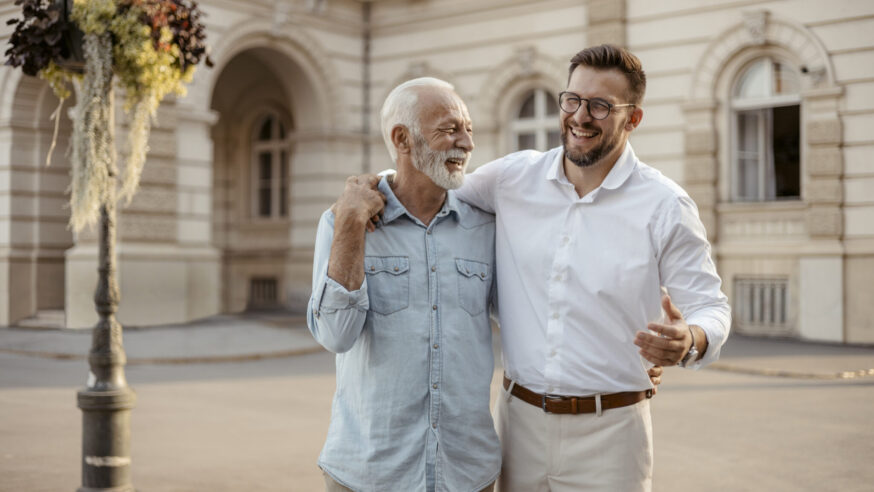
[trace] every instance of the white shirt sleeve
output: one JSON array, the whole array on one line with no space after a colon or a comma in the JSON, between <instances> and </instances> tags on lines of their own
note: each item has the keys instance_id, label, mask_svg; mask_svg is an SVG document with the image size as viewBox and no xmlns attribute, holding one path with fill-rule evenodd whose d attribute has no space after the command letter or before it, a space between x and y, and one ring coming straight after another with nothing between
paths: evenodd
<instances>
[{"instance_id":1,"label":"white shirt sleeve","mask_svg":"<svg viewBox=\"0 0 874 492\"><path fill-rule=\"evenodd\" d=\"M329 210L322 215L319 223L314 251L312 292L307 309L307 324L315 339L328 350L335 353L345 352L352 348L363 328L369 304L367 293L366 278L358 290L350 291L332 279L327 274L333 235L334 216Z\"/></svg>"},{"instance_id":2,"label":"white shirt sleeve","mask_svg":"<svg viewBox=\"0 0 874 492\"><path fill-rule=\"evenodd\" d=\"M463 185L459 189L455 190L456 196L461 200L480 209L495 214L495 203L497 184L501 174L507 163L507 156L490 162L479 167L472 173L466 175Z\"/></svg>"},{"instance_id":3,"label":"white shirt sleeve","mask_svg":"<svg viewBox=\"0 0 874 492\"><path fill-rule=\"evenodd\" d=\"M678 196L659 208L656 213L654 230L658 244L660 283L666 287L673 302L680 310L688 324L701 326L707 336L708 348L701 360L687 366L696 370L717 360L722 346L728 337L731 321L730 308L726 297L721 291L721 282L711 256L711 248L706 236L706 231L700 220L695 203L687 196Z\"/></svg>"}]
</instances>

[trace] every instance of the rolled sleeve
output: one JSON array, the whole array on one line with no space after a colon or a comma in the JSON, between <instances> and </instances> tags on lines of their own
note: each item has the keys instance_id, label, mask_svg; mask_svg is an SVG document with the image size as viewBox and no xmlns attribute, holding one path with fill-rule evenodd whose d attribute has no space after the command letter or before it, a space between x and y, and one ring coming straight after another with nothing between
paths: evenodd
<instances>
[{"instance_id":1,"label":"rolled sleeve","mask_svg":"<svg viewBox=\"0 0 874 492\"><path fill-rule=\"evenodd\" d=\"M369 306L366 284L366 280L359 289L352 291L348 290L327 275L331 244L333 240L333 214L327 210L321 218L318 229L314 254L312 293L307 308L307 320L308 326L315 339L328 350L335 353L341 353L349 350L354 344L360 334L364 324Z\"/></svg>"}]
</instances>

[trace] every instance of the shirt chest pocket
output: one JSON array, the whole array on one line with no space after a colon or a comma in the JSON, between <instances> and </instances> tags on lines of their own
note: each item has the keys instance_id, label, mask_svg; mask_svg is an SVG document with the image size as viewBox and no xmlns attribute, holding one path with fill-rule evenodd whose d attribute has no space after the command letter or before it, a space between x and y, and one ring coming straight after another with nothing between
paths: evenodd
<instances>
[{"instance_id":1,"label":"shirt chest pocket","mask_svg":"<svg viewBox=\"0 0 874 492\"><path fill-rule=\"evenodd\" d=\"M388 315L407 308L409 304L409 257L397 256L365 256L364 266L365 270L370 310L383 315Z\"/></svg>"},{"instance_id":2,"label":"shirt chest pocket","mask_svg":"<svg viewBox=\"0 0 874 492\"><path fill-rule=\"evenodd\" d=\"M491 284L490 265L486 263L472 260L456 258L456 263L458 274L458 287L459 303L461 307L471 315L477 315L483 312L487 305L489 290Z\"/></svg>"}]
</instances>

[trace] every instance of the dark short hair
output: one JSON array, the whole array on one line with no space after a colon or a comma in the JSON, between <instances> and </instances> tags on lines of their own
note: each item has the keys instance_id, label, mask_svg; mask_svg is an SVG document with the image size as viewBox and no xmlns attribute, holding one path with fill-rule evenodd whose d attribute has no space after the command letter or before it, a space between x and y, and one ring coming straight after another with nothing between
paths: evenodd
<instances>
[{"instance_id":1,"label":"dark short hair","mask_svg":"<svg viewBox=\"0 0 874 492\"><path fill-rule=\"evenodd\" d=\"M609 44L604 44L597 46L589 47L577 53L570 61L568 81L577 67L581 65L600 70L616 69L623 73L628 81L630 102L640 104L644 97L646 86L646 77L640 61L634 54L624 48Z\"/></svg>"}]
</instances>

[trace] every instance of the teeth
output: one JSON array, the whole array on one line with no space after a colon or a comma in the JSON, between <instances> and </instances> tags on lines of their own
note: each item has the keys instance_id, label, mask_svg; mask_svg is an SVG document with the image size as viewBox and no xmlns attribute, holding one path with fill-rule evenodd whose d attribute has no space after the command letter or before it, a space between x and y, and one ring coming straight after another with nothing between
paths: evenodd
<instances>
[{"instance_id":1,"label":"teeth","mask_svg":"<svg viewBox=\"0 0 874 492\"><path fill-rule=\"evenodd\" d=\"M595 132L584 132L580 130L571 128L571 131L574 136L579 137L585 137L587 138L595 136Z\"/></svg>"}]
</instances>

